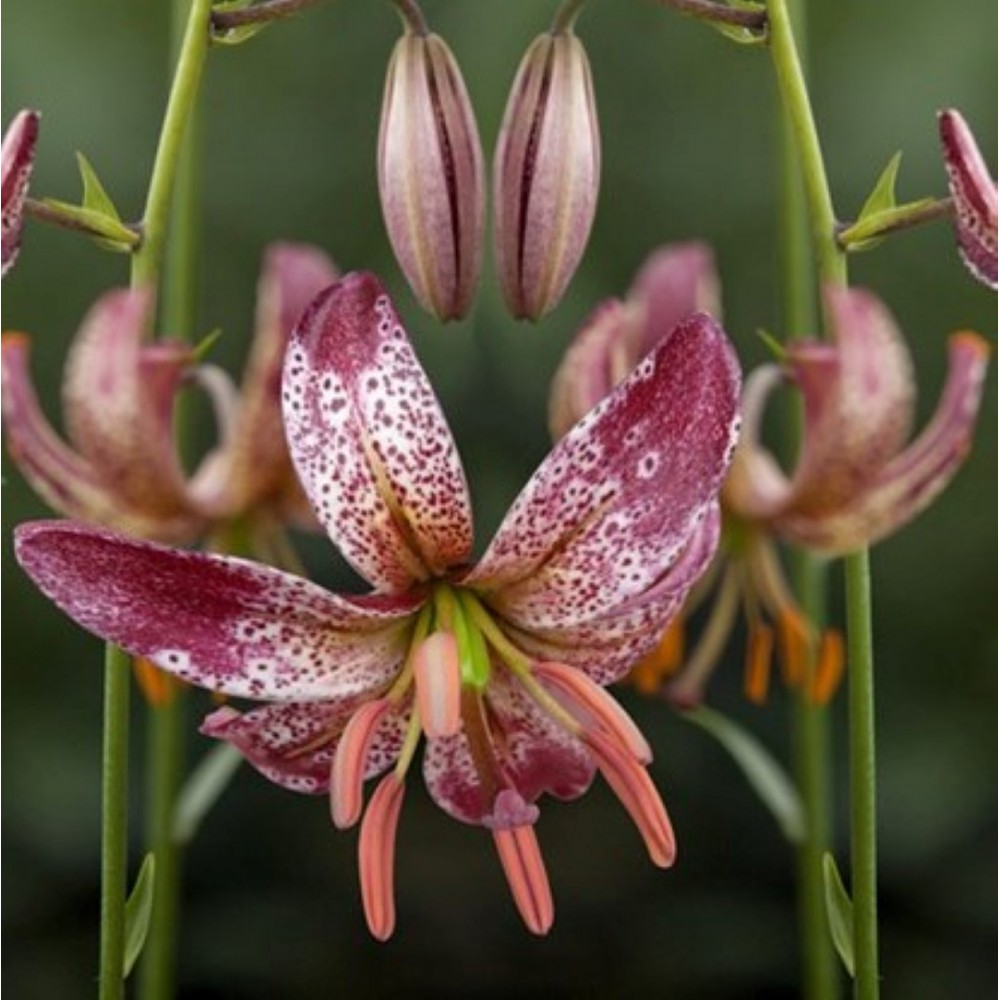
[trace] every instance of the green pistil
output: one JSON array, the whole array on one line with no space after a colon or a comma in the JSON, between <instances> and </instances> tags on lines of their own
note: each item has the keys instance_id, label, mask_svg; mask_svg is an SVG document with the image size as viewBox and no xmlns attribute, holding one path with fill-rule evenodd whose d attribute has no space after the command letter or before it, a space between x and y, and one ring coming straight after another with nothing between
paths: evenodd
<instances>
[{"instance_id":1,"label":"green pistil","mask_svg":"<svg viewBox=\"0 0 1000 1000\"><path fill-rule=\"evenodd\" d=\"M445 584L439 584L435 589L434 595L435 629L450 631L455 637L458 647L460 668L463 686L480 691L484 690L490 680L491 668L487 643L477 623L469 614L469 604L464 600L465 592L460 589L455 589Z\"/></svg>"}]
</instances>

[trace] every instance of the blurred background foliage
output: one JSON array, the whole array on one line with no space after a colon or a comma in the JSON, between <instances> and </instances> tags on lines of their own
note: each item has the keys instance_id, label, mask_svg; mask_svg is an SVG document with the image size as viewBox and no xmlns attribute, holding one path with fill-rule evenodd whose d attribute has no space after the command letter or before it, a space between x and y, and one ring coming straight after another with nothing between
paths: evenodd
<instances>
[{"instance_id":1,"label":"blurred background foliage","mask_svg":"<svg viewBox=\"0 0 1000 1000\"><path fill-rule=\"evenodd\" d=\"M646 252L662 242L700 237L713 243L723 277L727 327L748 365L764 357L753 329L781 331L776 318L775 97L766 53L730 45L713 31L643 1L594 3L578 24L592 59L604 139L603 196L589 250L563 304L537 328L508 320L488 269L472 318L446 330L419 312L390 255L379 211L373 162L384 66L399 29L390 6L370 0L337 0L271 28L243 47L213 50L205 80L199 330L224 327L216 357L236 366L246 348L260 250L278 237L319 243L345 267L377 270L395 293L455 430L474 492L481 546L548 447L544 414L549 378L573 330L598 299L623 292ZM334 833L323 800L297 798L244 768L189 853L179 978L185 997L402 996L796 996L797 964L792 859L775 826L717 746L665 708L621 691L658 751L653 772L669 803L680 839L680 863L668 874L653 870L621 809L601 784L576 804L547 803L539 829L557 901L556 927L545 941L522 930L487 836L449 821L411 781L398 852L399 929L387 946L366 936L356 884L355 833ZM883 966L888 997L976 996L992 990L995 920L995 588L996 380L992 372L974 452L941 503L875 553ZM4 503L5 682L4 911L8 982L18 998L76 997L92 994L97 929L100 646L59 616L26 582L10 558L10 528L45 512L5 457ZM841 215L857 210L890 154L905 150L899 194L905 198L945 192L933 113L942 105L962 107L987 151L996 149L995 7L990 0L809 3L815 105ZM77 189L73 152L85 151L126 217L139 215L164 102L168 13L166 2L10 0L5 10L3 118L28 105L45 114L33 193L72 198ZM919 371L921 418L937 400L949 330L970 326L993 338L996 299L969 279L956 257L950 227L941 224L901 236L852 261L853 281L878 289L908 333ZM126 263L69 234L29 225L21 260L5 287L4 327L33 334L35 371L52 415L65 351L84 310L101 290L125 282ZM426 13L463 65L489 156L516 63L555 5L537 0L427 0ZM740 650L735 642L711 692L711 702L747 722L780 756L787 754L787 698L780 690L762 710L744 705L739 694ZM843 694L836 701L837 855L847 866ZM320 581L340 587L352 582L323 539L305 541L305 557ZM197 692L189 697L191 760L207 748L193 730L208 702ZM135 712L134 803L142 802L142 712ZM136 868L141 856L139 810L133 823Z\"/></svg>"}]
</instances>

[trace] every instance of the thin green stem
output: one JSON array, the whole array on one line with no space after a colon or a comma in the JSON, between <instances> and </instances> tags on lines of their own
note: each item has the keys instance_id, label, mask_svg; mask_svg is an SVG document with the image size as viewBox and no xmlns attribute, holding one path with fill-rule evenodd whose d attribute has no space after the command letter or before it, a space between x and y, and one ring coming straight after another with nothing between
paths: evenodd
<instances>
[{"instance_id":1,"label":"thin green stem","mask_svg":"<svg viewBox=\"0 0 1000 1000\"><path fill-rule=\"evenodd\" d=\"M127 891L128 771L128 744L130 677L131 662L129 655L111 643L105 647L105 677L102 770L102 845L101 922L99 972L99 1000L119 1000L124 994L125 900Z\"/></svg>"},{"instance_id":2,"label":"thin green stem","mask_svg":"<svg viewBox=\"0 0 1000 1000\"><path fill-rule=\"evenodd\" d=\"M847 650L849 689L849 726L851 781L851 881L854 921L855 994L859 1000L875 1000L879 994L877 933L877 849L874 688L871 587L868 552L864 549L846 557L844 562L847 620Z\"/></svg>"},{"instance_id":3,"label":"thin green stem","mask_svg":"<svg viewBox=\"0 0 1000 1000\"><path fill-rule=\"evenodd\" d=\"M184 135L193 110L210 41L211 0L191 0L189 15L161 131L142 220L143 243L132 258L132 286L155 285L161 268L174 183Z\"/></svg>"}]
</instances>

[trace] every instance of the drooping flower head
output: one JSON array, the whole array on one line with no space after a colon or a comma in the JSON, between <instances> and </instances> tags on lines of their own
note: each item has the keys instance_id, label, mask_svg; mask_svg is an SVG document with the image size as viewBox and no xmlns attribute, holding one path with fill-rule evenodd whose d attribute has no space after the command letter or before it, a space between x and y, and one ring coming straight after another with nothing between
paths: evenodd
<instances>
[{"instance_id":1,"label":"drooping flower head","mask_svg":"<svg viewBox=\"0 0 1000 1000\"><path fill-rule=\"evenodd\" d=\"M971 273L982 283L995 290L997 286L998 238L997 188L971 131L963 116L956 109L946 109L938 114L939 128L949 186L954 207L957 239L960 255Z\"/></svg>"},{"instance_id":2,"label":"drooping flower head","mask_svg":"<svg viewBox=\"0 0 1000 1000\"><path fill-rule=\"evenodd\" d=\"M19 250L23 225L24 203L28 194L28 188L33 167L38 136L40 115L37 111L23 110L17 114L4 134L2 142L2 233L2 251L0 255L0 274L5 275L15 262Z\"/></svg>"},{"instance_id":3,"label":"drooping flower head","mask_svg":"<svg viewBox=\"0 0 1000 1000\"><path fill-rule=\"evenodd\" d=\"M363 814L363 780L385 773L364 812L359 847L363 903L371 931L384 940L394 929L393 856L406 775L424 736L423 774L432 798L452 817L490 830L520 911L531 931L544 934L553 919L552 899L534 828L543 792L568 800L584 793L598 767L635 821L656 865L672 863L675 843L666 812L647 774L649 746L604 688L652 645L712 556L718 537L717 493L735 442L739 379L735 358L722 330L703 313L682 324L617 389L562 439L517 498L481 561L469 568L473 526L464 474L440 408L387 295L374 277L355 273L323 292L308 309L291 340L284 371L284 409L291 455L316 515L345 557L376 589L367 596L340 596L277 570L221 555L181 552L72 523L39 522L18 529L17 558L42 591L84 627L196 685L262 703L242 714L229 705L207 718L203 731L234 744L267 778L299 792L329 794L335 824L349 827Z\"/></svg>"},{"instance_id":4,"label":"drooping flower head","mask_svg":"<svg viewBox=\"0 0 1000 1000\"><path fill-rule=\"evenodd\" d=\"M70 445L63 442L41 413L28 370L29 340L22 334L4 334L2 352L3 414L8 450L34 489L56 512L143 537L174 542L192 542L217 525L248 517L276 520L301 519L308 511L287 455L280 409L280 370L289 333L307 303L337 275L326 256L310 247L279 243L268 250L259 285L255 334L240 391L216 366L196 365L191 346L177 340L145 340L154 303L148 290L118 290L103 295L86 316L69 353L63 384L63 409ZM220 441L190 478L183 470L175 448L174 403L178 391L188 382L198 383L210 394L217 412Z\"/></svg>"}]
</instances>

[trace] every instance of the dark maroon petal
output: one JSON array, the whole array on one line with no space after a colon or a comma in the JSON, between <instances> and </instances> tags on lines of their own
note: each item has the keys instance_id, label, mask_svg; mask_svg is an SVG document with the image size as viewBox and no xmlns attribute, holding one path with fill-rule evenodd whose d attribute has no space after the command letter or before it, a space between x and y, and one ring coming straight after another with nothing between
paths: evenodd
<instances>
[{"instance_id":1,"label":"dark maroon petal","mask_svg":"<svg viewBox=\"0 0 1000 1000\"><path fill-rule=\"evenodd\" d=\"M191 683L230 695L277 701L297 701L345 697L374 688L392 678L405 652L406 622L421 602L421 597L340 597L300 578L243 559L177 550L134 540L71 522L41 522L22 525L16 531L16 553L20 564L45 595L83 627Z\"/></svg>"},{"instance_id":2,"label":"dark maroon petal","mask_svg":"<svg viewBox=\"0 0 1000 1000\"><path fill-rule=\"evenodd\" d=\"M463 471L445 418L387 294L375 276L358 272L347 276L316 299L294 333L284 369L284 408L289 446L300 477L319 519L347 559L376 587L403 590L415 579L428 579L467 559L471 545L471 513Z\"/></svg>"},{"instance_id":3,"label":"dark maroon petal","mask_svg":"<svg viewBox=\"0 0 1000 1000\"><path fill-rule=\"evenodd\" d=\"M644 359L624 383L559 442L512 507L483 560L464 581L484 591L485 599L514 626L528 631L584 624L641 594L663 577L677 560L716 498L734 447L738 422L739 369L733 350L721 328L709 316L698 313Z\"/></svg>"}]
</instances>

